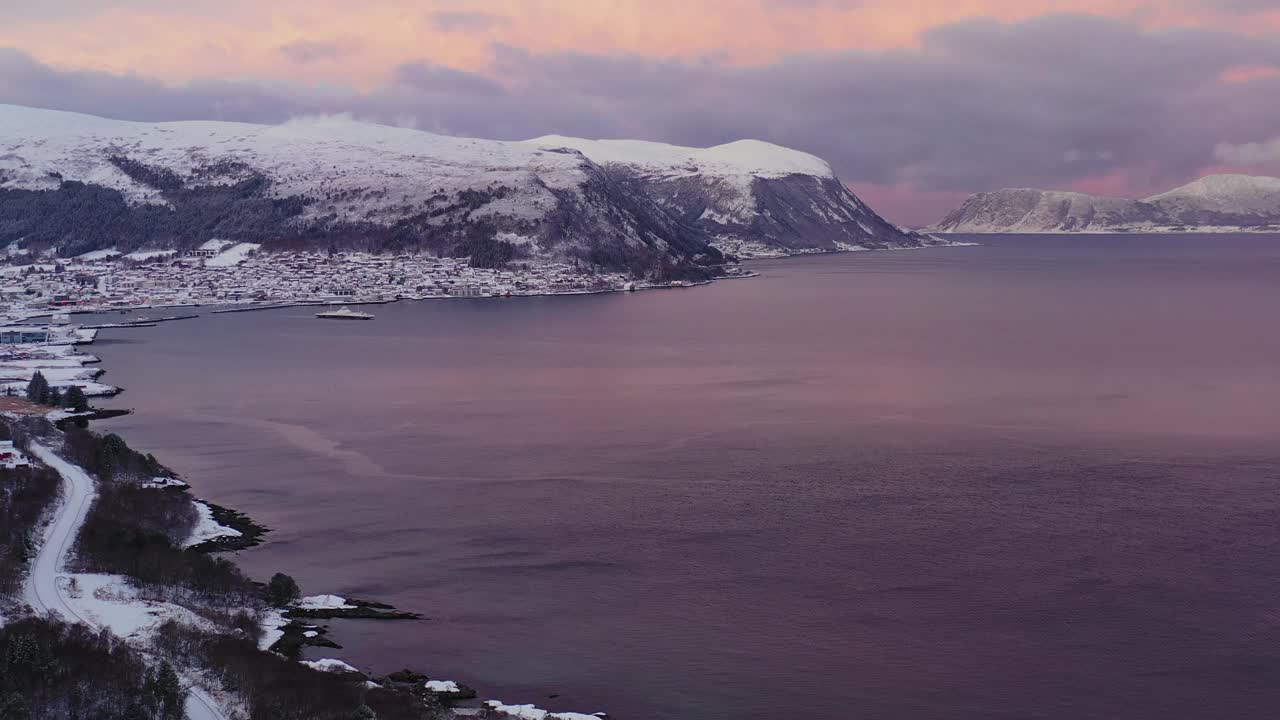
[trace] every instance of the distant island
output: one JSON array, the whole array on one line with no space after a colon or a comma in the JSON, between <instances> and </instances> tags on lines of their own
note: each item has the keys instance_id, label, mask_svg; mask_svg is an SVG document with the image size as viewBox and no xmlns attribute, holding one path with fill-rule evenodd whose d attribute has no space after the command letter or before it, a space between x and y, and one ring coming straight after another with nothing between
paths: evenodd
<instances>
[{"instance_id":1,"label":"distant island","mask_svg":"<svg viewBox=\"0 0 1280 720\"><path fill-rule=\"evenodd\" d=\"M333 117L299 119L276 126L214 121L144 123L0 104L0 249L35 257L79 257L102 250L139 257L170 251L185 254L214 239L275 251L352 251L377 254L414 254L464 259L471 267L497 269L516 263L571 265L648 280L700 280L734 258L775 257L798 253L924 246L940 242L887 222L847 189L826 162L810 154L759 141L743 140L705 149L629 140L596 141L556 136L509 142L448 136Z\"/></svg>"},{"instance_id":2,"label":"distant island","mask_svg":"<svg viewBox=\"0 0 1280 720\"><path fill-rule=\"evenodd\" d=\"M1280 178L1257 176L1224 174L1207 176L1175 189L1140 200L1038 189L1005 189L975 194L941 220L923 231L937 233L1197 232L1280 232Z\"/></svg>"}]
</instances>

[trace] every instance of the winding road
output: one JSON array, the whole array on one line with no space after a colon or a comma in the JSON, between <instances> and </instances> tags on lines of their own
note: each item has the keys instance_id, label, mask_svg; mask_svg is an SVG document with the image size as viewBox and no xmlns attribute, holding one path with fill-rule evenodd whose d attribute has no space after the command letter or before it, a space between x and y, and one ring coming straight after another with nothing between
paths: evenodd
<instances>
[{"instance_id":1,"label":"winding road","mask_svg":"<svg viewBox=\"0 0 1280 720\"><path fill-rule=\"evenodd\" d=\"M82 468L63 459L47 446L33 441L29 448L30 453L60 474L64 482L64 497L46 531L44 540L33 563L25 588L25 599L36 611L61 615L66 621L82 623L98 630L100 626L84 617L69 603L59 587L59 579L64 576L67 556L95 498L94 481ZM196 685L190 685L185 709L189 720L228 720L215 701Z\"/></svg>"}]
</instances>

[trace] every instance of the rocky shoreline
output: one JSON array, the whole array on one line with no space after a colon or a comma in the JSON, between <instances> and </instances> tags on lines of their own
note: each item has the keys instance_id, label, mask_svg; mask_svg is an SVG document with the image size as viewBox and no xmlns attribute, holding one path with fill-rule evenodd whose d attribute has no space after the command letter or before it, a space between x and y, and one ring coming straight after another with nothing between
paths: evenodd
<instances>
[{"instance_id":1,"label":"rocky shoreline","mask_svg":"<svg viewBox=\"0 0 1280 720\"><path fill-rule=\"evenodd\" d=\"M402 610L375 600L330 596L306 598L278 611L275 635L265 649L318 670L359 677L369 688L386 688L408 692L428 707L446 711L449 717L526 718L535 716L547 720L601 720L609 716L604 713L588 714L546 711L531 705L508 706L492 699L483 705L459 706L480 697L476 689L452 680L434 679L426 674L407 668L381 676L369 675L337 659L301 660L302 654L306 648L343 649L333 638L331 628L319 621L347 620L401 621L426 619L421 613ZM246 550L262 544L270 529L240 511L192 497L192 502L207 506L214 522L228 530L227 534L190 545L187 550L203 554L215 555ZM92 422L131 414L133 410L91 408L88 412L58 417L54 422L60 430L69 425L84 429ZM155 478L152 485L158 491L191 494L191 486L175 473L165 470L168 476ZM91 339L75 345L92 343Z\"/></svg>"}]
</instances>

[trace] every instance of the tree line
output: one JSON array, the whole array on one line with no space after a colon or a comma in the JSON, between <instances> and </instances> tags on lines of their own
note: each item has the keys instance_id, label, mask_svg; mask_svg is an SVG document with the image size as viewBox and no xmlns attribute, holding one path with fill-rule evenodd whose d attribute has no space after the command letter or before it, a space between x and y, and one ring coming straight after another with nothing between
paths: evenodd
<instances>
[{"instance_id":1,"label":"tree line","mask_svg":"<svg viewBox=\"0 0 1280 720\"><path fill-rule=\"evenodd\" d=\"M33 402L54 407L66 408L75 412L83 412L89 409L88 399L81 387L77 385L70 386L64 394L58 388L51 386L43 374L37 370L33 375L25 391L26 397Z\"/></svg>"},{"instance_id":2,"label":"tree line","mask_svg":"<svg viewBox=\"0 0 1280 720\"><path fill-rule=\"evenodd\" d=\"M58 495L60 479L56 473L46 468L19 468L11 470L0 467L0 597L14 598L20 592L22 579L36 550L34 533L38 523Z\"/></svg>"},{"instance_id":3,"label":"tree line","mask_svg":"<svg viewBox=\"0 0 1280 720\"><path fill-rule=\"evenodd\" d=\"M82 624L67 624L58 619L37 617L18 620L0 627L0 718L6 720L184 720L187 693L172 665L166 662L150 666L141 654L107 631L95 631Z\"/></svg>"},{"instance_id":4,"label":"tree line","mask_svg":"<svg viewBox=\"0 0 1280 720\"><path fill-rule=\"evenodd\" d=\"M272 653L260 651L252 640L215 633L171 620L163 624L156 633L155 645L158 651L172 662L188 667L201 668L207 676L216 678L224 689L238 696L247 708L249 720L437 720L444 717L443 709L405 691L365 687L363 677L318 671Z\"/></svg>"}]
</instances>

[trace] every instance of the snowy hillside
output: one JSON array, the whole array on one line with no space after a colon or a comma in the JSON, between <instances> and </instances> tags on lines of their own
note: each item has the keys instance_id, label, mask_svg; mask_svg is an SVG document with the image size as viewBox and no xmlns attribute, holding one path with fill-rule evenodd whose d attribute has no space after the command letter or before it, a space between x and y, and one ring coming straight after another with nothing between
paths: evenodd
<instances>
[{"instance_id":1,"label":"snowy hillside","mask_svg":"<svg viewBox=\"0 0 1280 720\"><path fill-rule=\"evenodd\" d=\"M1096 231L1119 226L1135 227L1153 224L1159 218L1156 209L1128 199L1097 196L1079 193L1018 188L975 194L928 230L935 232L974 233L1030 233Z\"/></svg>"},{"instance_id":2,"label":"snowy hillside","mask_svg":"<svg viewBox=\"0 0 1280 720\"><path fill-rule=\"evenodd\" d=\"M841 185L825 162L811 155L749 139L703 150L632 141L590 141L556 137L510 142L453 137L332 117L301 119L278 125L214 122L139 123L0 104L0 244L29 249L55 248L65 256L111 248L123 254L195 247L213 237L272 248L335 246L378 251L420 251L471 257L474 263L489 266L527 259L571 260L638 274L685 273L723 261L716 246L757 254L784 254L798 250L917 245L926 241L884 222Z\"/></svg>"},{"instance_id":3,"label":"snowy hillside","mask_svg":"<svg viewBox=\"0 0 1280 720\"><path fill-rule=\"evenodd\" d=\"M1173 190L1141 200L1105 197L1077 193L1027 189L1008 189L975 194L927 231L946 233L1046 233L1069 232L1226 230L1271 230L1280 224L1280 179L1239 175L1215 175L1205 177Z\"/></svg>"},{"instance_id":4,"label":"snowy hillside","mask_svg":"<svg viewBox=\"0 0 1280 720\"><path fill-rule=\"evenodd\" d=\"M1199 224L1236 224L1245 226L1280 222L1280 178L1229 174L1204 177L1181 187L1146 199L1146 202L1161 208L1170 215L1186 223Z\"/></svg>"}]
</instances>

